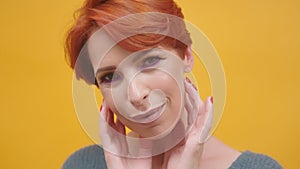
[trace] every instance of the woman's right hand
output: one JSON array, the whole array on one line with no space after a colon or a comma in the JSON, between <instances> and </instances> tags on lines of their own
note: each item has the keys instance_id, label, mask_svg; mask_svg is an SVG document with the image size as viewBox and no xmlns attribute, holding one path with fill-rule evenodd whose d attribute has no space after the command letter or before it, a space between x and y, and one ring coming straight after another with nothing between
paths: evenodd
<instances>
[{"instance_id":1,"label":"woman's right hand","mask_svg":"<svg viewBox=\"0 0 300 169\"><path fill-rule=\"evenodd\" d=\"M113 112L108 107L104 101L102 107L100 111L100 120L99 124L100 130L100 136L102 143L104 151L106 162L108 169L152 169L152 157L144 158L135 158L129 157L128 144L126 137L125 127L118 119L114 122ZM143 143L140 143L140 151L148 151L147 145ZM145 146L145 149L142 147Z\"/></svg>"}]
</instances>

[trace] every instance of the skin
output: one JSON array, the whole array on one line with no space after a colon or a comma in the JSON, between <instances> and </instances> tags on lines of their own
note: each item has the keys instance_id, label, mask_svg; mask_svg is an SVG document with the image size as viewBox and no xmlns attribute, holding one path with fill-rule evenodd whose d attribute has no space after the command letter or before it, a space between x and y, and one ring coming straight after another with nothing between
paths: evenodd
<instances>
[{"instance_id":1,"label":"skin","mask_svg":"<svg viewBox=\"0 0 300 169\"><path fill-rule=\"evenodd\" d=\"M125 80L125 78L113 81L105 79L111 78L111 74L120 70L99 71L96 75L97 81L100 89L110 110L116 114L120 122L143 137L149 137L158 135L171 127L169 126L174 126L178 120L180 112L180 108L183 97L180 91L183 85L183 70L171 68L165 70L159 69L161 66L155 66L160 64L163 66L169 62L169 60L175 57L174 55L178 55L177 52L172 50L171 53L167 53L160 51L151 51L146 54L142 61L138 62L137 65L141 64L157 63L153 67L156 69L146 69L137 73L127 85L119 90L112 86ZM133 113L126 107L133 106L137 111L141 111L151 109L150 95L152 91L158 89L165 94L166 99L165 101L166 105L164 113L155 121L148 123L143 123L135 122L127 118L125 112ZM118 46L114 46L107 54L99 65L98 68L112 67L118 67L121 62L131 54L131 52L125 50ZM173 78L170 74L166 73L167 71L176 74L182 74L181 77ZM122 97L122 93L125 93L124 99L119 102L115 99ZM155 59L157 60L151 58L157 55L164 60ZM112 90L118 90L116 96L114 97ZM125 65L126 66L126 71L128 71L128 67L134 67ZM186 61L185 66L189 66ZM184 67L184 65L180 65L179 67ZM175 82L178 81L180 86ZM119 110L123 111L122 115ZM99 70L96 67L95 70Z\"/></svg>"},{"instance_id":2,"label":"skin","mask_svg":"<svg viewBox=\"0 0 300 169\"><path fill-rule=\"evenodd\" d=\"M108 145L110 149L121 154L128 153L126 148L128 145L125 135L125 125L133 131L133 135L140 138L157 136L161 133L166 131L171 128L174 129L175 133L182 130L178 122L180 114L180 103L184 102L184 110L187 116L188 127L191 129L183 141L165 153L151 157L139 158L131 158L119 156L105 150L106 161L109 169L147 168L164 169L169 169L184 168L188 169L209 168L228 168L233 161L237 158L240 153L213 138L209 139L204 149L204 143L209 134L212 123L213 112L212 101L211 97L207 98L205 102L202 101L197 91L191 83L183 78L183 73L191 70L193 65L193 57L189 49L181 60L182 64L177 66L182 74L179 79L174 79L171 75L159 70L142 71L142 73L138 73L128 84L127 89L127 102L137 110L142 111L149 109L151 106L149 99L151 90L160 89L165 95L167 101L164 113L157 119L149 123L140 123L131 120L118 110L128 111L126 109L118 108L118 104L124 104L120 102L114 102L112 89L113 83L102 83L106 80L110 81L112 78L106 75L115 70L109 70L110 72L96 72L99 68L111 66L117 67L132 53L116 45L106 54L101 63L96 58L90 57L95 72L98 84L104 98L104 104L102 105L100 123L100 136L103 142L104 149ZM140 147L139 151L151 151L152 146L152 142L140 142ZM164 50L168 51L172 54L168 57L176 57L180 58L179 53L174 50L160 47ZM125 137L123 137L119 137L108 128L112 128ZM182 96L182 88L186 92L188 100ZM113 113L117 116L116 122L113 119ZM223 150L221 154L216 151Z\"/></svg>"},{"instance_id":3,"label":"skin","mask_svg":"<svg viewBox=\"0 0 300 169\"><path fill-rule=\"evenodd\" d=\"M144 168L148 169L152 168L159 169L175 169L180 168L195 169L200 167L200 159L203 151L203 147L204 139L202 138L207 138L210 127L211 127L213 110L212 107L211 98L208 98L205 103L201 102L200 98L193 86L190 83L186 82L185 87L191 99L191 103L196 104L198 108L190 112L191 116L194 113L199 113L195 123L189 123L189 125L192 125L191 130L184 141L174 147L170 150L162 154L151 157L141 158L131 158L121 157L107 151L105 153L108 168L113 169L126 169L128 168L133 169ZM100 121L100 125L101 129L100 134L101 138L103 138L103 145L113 145L117 148L126 148L126 142L125 138L121 139L115 139L117 136L107 130L107 125L103 125L105 121ZM106 105L105 103L100 113L103 119L112 127L116 130L125 135L125 130L124 125L118 121L115 124L112 119L112 113ZM149 142L147 143L141 143L145 151L151 149L151 143Z\"/></svg>"}]
</instances>

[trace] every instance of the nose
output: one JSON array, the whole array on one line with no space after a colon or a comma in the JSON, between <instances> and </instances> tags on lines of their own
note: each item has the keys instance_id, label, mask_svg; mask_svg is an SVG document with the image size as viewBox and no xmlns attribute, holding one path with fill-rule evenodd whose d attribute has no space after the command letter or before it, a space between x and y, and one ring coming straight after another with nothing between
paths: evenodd
<instances>
[{"instance_id":1,"label":"nose","mask_svg":"<svg viewBox=\"0 0 300 169\"><path fill-rule=\"evenodd\" d=\"M133 106L137 109L141 111L146 111L149 106L149 102L148 98L149 96L150 90L146 85L146 84L143 80L138 78L139 77L135 77L129 84L128 89L128 94L129 100Z\"/></svg>"}]
</instances>

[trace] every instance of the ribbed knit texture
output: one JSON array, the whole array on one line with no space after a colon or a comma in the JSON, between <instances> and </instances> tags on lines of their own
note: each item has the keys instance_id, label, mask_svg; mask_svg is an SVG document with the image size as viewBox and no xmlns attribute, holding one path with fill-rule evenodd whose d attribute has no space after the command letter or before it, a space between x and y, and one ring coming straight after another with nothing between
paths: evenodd
<instances>
[{"instance_id":1,"label":"ribbed knit texture","mask_svg":"<svg viewBox=\"0 0 300 169\"><path fill-rule=\"evenodd\" d=\"M65 162L62 168L63 169L107 169L107 168L104 155L103 148L97 145L93 145L81 149L72 154Z\"/></svg>"},{"instance_id":2,"label":"ribbed knit texture","mask_svg":"<svg viewBox=\"0 0 300 169\"><path fill-rule=\"evenodd\" d=\"M243 152L231 166L229 169L283 169L278 163L278 162L271 158L267 156L266 155L253 153L249 151L244 151L246 152Z\"/></svg>"},{"instance_id":3,"label":"ribbed knit texture","mask_svg":"<svg viewBox=\"0 0 300 169\"><path fill-rule=\"evenodd\" d=\"M97 145L93 145L81 149L72 154L65 162L62 167L62 169L107 169L107 168L104 155L103 148ZM265 155L253 153L249 151L245 151L238 157L236 161L234 161L232 165L229 169L282 169L282 168L276 161L269 157Z\"/></svg>"}]
</instances>

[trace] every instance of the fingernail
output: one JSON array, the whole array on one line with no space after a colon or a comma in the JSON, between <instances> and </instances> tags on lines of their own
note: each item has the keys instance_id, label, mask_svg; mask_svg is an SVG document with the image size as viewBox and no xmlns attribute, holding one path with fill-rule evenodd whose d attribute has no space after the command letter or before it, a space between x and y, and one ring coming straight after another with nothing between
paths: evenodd
<instances>
[{"instance_id":1,"label":"fingernail","mask_svg":"<svg viewBox=\"0 0 300 169\"><path fill-rule=\"evenodd\" d=\"M190 79L187 77L186 76L186 81L190 83L191 83Z\"/></svg>"},{"instance_id":2,"label":"fingernail","mask_svg":"<svg viewBox=\"0 0 300 169\"><path fill-rule=\"evenodd\" d=\"M213 97L212 95L210 99L211 103L213 103Z\"/></svg>"}]
</instances>

